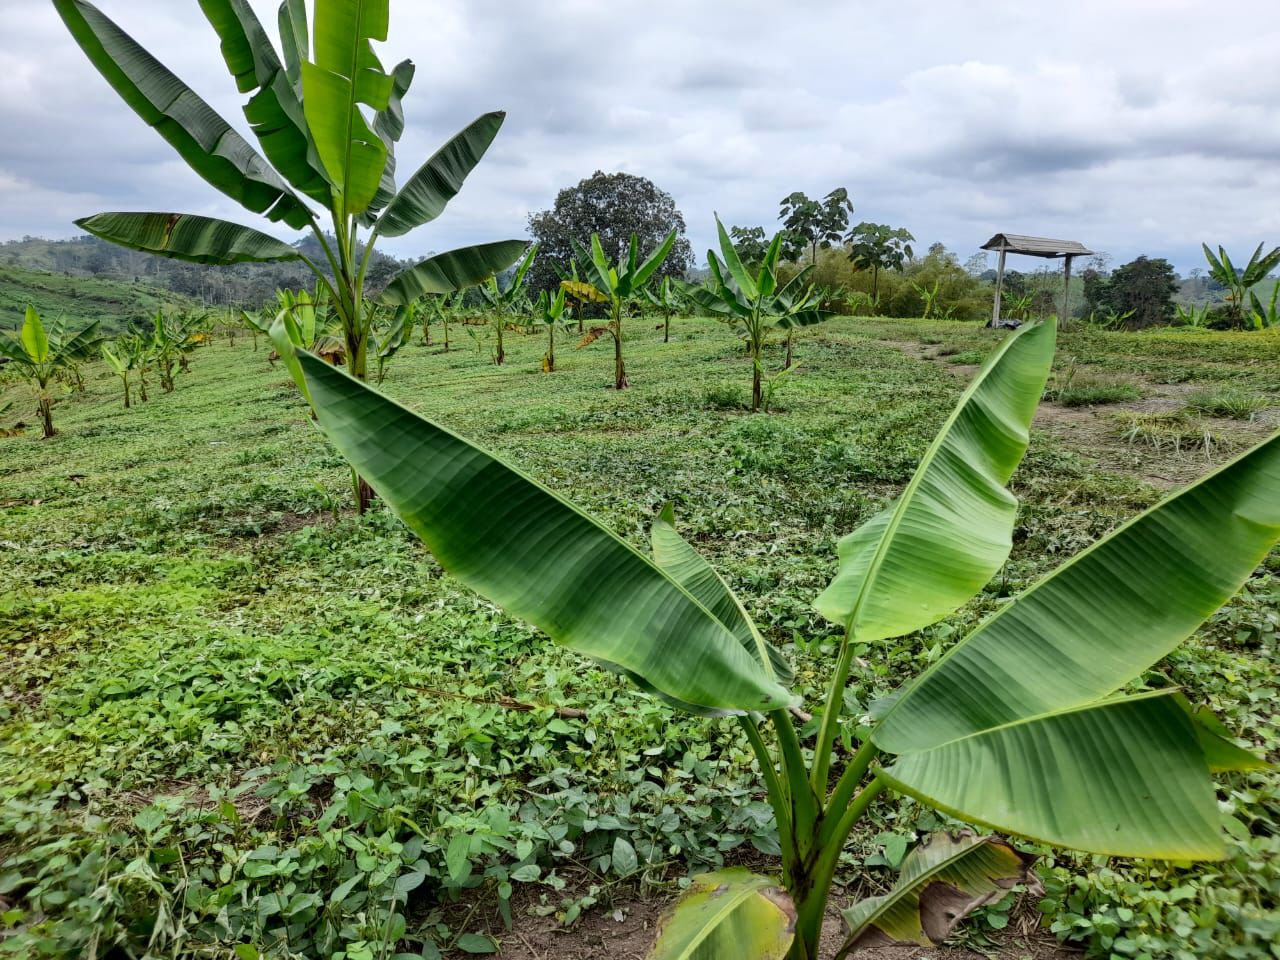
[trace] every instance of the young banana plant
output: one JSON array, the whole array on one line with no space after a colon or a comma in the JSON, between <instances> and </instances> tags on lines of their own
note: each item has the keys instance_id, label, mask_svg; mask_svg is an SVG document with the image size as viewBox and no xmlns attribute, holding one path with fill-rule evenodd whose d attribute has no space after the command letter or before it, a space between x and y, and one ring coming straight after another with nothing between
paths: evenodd
<instances>
[{"instance_id":1,"label":"young banana plant","mask_svg":"<svg viewBox=\"0 0 1280 960\"><path fill-rule=\"evenodd\" d=\"M0 331L0 357L4 357L31 386L42 426L42 435L46 440L56 435L52 412L55 401L53 386L56 378L71 365L87 358L102 341L97 332L98 320L77 331L71 332L57 322L47 329L33 305L27 305L23 322L16 338Z\"/></svg>"},{"instance_id":2,"label":"young banana plant","mask_svg":"<svg viewBox=\"0 0 1280 960\"><path fill-rule=\"evenodd\" d=\"M716 216L723 264L712 251L708 251L708 262L711 278L710 286L682 284L680 288L685 298L705 313L737 328L747 342L748 354L753 363L751 411L760 411L764 400L763 383L765 373L763 351L769 331L776 328L791 330L828 320L835 314L820 309L818 301L804 282L811 268L802 270L786 284L779 285L776 268L784 239L782 231L775 236L754 275L743 265L729 235Z\"/></svg>"},{"instance_id":3,"label":"young banana plant","mask_svg":"<svg viewBox=\"0 0 1280 960\"><path fill-rule=\"evenodd\" d=\"M660 311L663 317L664 343L669 343L670 323L673 314L680 309L681 296L677 288L673 286L671 278L663 276L660 284L647 286L643 290L645 298Z\"/></svg>"},{"instance_id":4,"label":"young banana plant","mask_svg":"<svg viewBox=\"0 0 1280 960\"><path fill-rule=\"evenodd\" d=\"M555 372L555 329L562 324L565 310L565 289L559 288L554 298L545 290L540 292L534 311L534 319L546 328L548 336L548 349L542 360L542 370L546 373Z\"/></svg>"},{"instance_id":5,"label":"young banana plant","mask_svg":"<svg viewBox=\"0 0 1280 960\"><path fill-rule=\"evenodd\" d=\"M513 318L521 316L528 308L528 298L524 291L525 277L536 255L539 244L534 243L527 250L509 279L504 283L494 276L477 288L488 308L487 315L488 322L496 337L496 346L494 352L494 361L498 366L505 362L504 334L507 326Z\"/></svg>"},{"instance_id":6,"label":"young banana plant","mask_svg":"<svg viewBox=\"0 0 1280 960\"><path fill-rule=\"evenodd\" d=\"M405 343L410 339L416 319L417 303L396 307L387 326L375 325L372 329L371 341L376 362L376 382L380 384L384 381L386 366Z\"/></svg>"},{"instance_id":7,"label":"young banana plant","mask_svg":"<svg viewBox=\"0 0 1280 960\"><path fill-rule=\"evenodd\" d=\"M1010 552L1018 505L1006 486L1028 446L1029 428L1048 375L1056 338L1053 322L1029 323L1003 341L971 383L897 500L839 543L839 571L814 606L843 629L811 753L804 748L790 709L799 703L787 661L762 635L728 585L676 530L669 505L653 525L651 555L645 555L568 501L482 449L300 350L290 360L324 432L453 576L562 644L626 676L673 707L706 716L734 715L754 753L779 829L781 877L728 869L700 878L663 927L651 957L816 960L828 896L846 838L879 799L896 792L972 824L1044 843L1106 855L1185 860L1220 858L1225 855L1212 772L1257 768L1264 763L1226 737L1171 688L1133 692L1131 686L1235 593L1280 539L1280 433L1134 518L1005 604L900 691L867 729L842 715L843 694L859 648L884 644L943 619L979 592ZM849 908L841 957L875 943L929 943L947 934L968 909L999 897L1027 874L1028 860L1006 840L962 834L937 836L911 853L893 890ZM835 744L861 738L835 771Z\"/></svg>"},{"instance_id":8,"label":"young banana plant","mask_svg":"<svg viewBox=\"0 0 1280 960\"><path fill-rule=\"evenodd\" d=\"M1256 330L1280 328L1280 312L1277 307L1280 296L1280 281L1273 286L1269 300L1265 305L1252 289L1249 294L1252 310L1251 319Z\"/></svg>"},{"instance_id":9,"label":"young banana plant","mask_svg":"<svg viewBox=\"0 0 1280 960\"><path fill-rule=\"evenodd\" d=\"M624 307L631 298L638 295L670 254L678 234L674 228L658 246L640 263L638 252L638 236L631 234L627 259L614 266L609 263L598 234L592 234L590 251L585 250L576 240L572 241L574 253L585 279L562 281L562 286L580 302L608 302L611 313L607 326L594 328L585 335L578 347L589 345L606 332L612 337L615 346L614 385L617 390L626 389L629 385L624 363L622 318Z\"/></svg>"},{"instance_id":10,"label":"young banana plant","mask_svg":"<svg viewBox=\"0 0 1280 960\"><path fill-rule=\"evenodd\" d=\"M200 7L219 38L223 58L241 94L248 95L244 115L263 152L259 153L216 111L88 0L52 0L75 41L114 90L207 182L252 212L295 229L310 231L323 251L326 271L296 246L241 224L184 213L101 213L76 222L89 233L122 246L180 260L218 265L295 260L303 262L327 289L343 333L348 370L359 379L368 373L367 345L374 314L364 292L366 276L378 239L401 237L439 216L493 141L506 115L500 111L483 114L454 136L397 188L395 150L404 129L403 101L415 73L409 59L387 72L372 46L389 38L389 0L314 0L310 18L305 0L284 0L279 11L280 43L275 45L247 0L200 0ZM381 303L396 306L474 285L511 265L526 247L525 241L512 239L437 254L400 271L381 292ZM322 229L320 217L329 219L329 233Z\"/></svg>"},{"instance_id":11,"label":"young banana plant","mask_svg":"<svg viewBox=\"0 0 1280 960\"><path fill-rule=\"evenodd\" d=\"M119 340L112 344L101 344L101 350L102 356L115 374L121 378L124 397L123 407L128 410L131 406L131 375L136 372L139 354L129 349L126 343Z\"/></svg>"}]
</instances>

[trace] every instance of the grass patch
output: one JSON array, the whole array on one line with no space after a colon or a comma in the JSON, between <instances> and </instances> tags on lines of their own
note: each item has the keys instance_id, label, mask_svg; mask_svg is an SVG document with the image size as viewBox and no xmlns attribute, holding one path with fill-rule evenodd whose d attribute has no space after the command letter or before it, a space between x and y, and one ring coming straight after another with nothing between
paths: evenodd
<instances>
[{"instance_id":1,"label":"grass patch","mask_svg":"<svg viewBox=\"0 0 1280 960\"><path fill-rule=\"evenodd\" d=\"M1142 393L1134 383L1124 380L1086 375L1075 375L1050 385L1045 398L1066 407L1080 407L1132 402L1141 399Z\"/></svg>"},{"instance_id":2,"label":"grass patch","mask_svg":"<svg viewBox=\"0 0 1280 960\"><path fill-rule=\"evenodd\" d=\"M1259 413L1269 408L1271 404L1267 398L1251 392L1233 388L1220 388L1197 392L1187 399L1187 409L1204 416L1242 420L1251 420Z\"/></svg>"},{"instance_id":3,"label":"grass patch","mask_svg":"<svg viewBox=\"0 0 1280 960\"><path fill-rule=\"evenodd\" d=\"M1122 411L1115 413L1117 434L1130 445L1145 445L1157 451L1178 453L1203 452L1209 458L1215 453L1233 449L1235 443L1202 419L1183 410L1150 412Z\"/></svg>"}]
</instances>

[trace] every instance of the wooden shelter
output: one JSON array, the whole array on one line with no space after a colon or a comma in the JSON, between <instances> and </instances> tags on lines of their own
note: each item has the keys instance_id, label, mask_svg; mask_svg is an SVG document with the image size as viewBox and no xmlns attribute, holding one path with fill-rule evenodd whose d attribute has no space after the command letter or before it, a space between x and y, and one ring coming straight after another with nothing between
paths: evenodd
<instances>
[{"instance_id":1,"label":"wooden shelter","mask_svg":"<svg viewBox=\"0 0 1280 960\"><path fill-rule=\"evenodd\" d=\"M1011 234L999 233L980 248L999 252L993 311L991 326L1000 321L1003 281L1007 253L1051 259L1064 259L1063 303L1061 321L1065 323L1068 318L1068 300L1072 261L1077 256L1086 256L1094 253L1078 242Z\"/></svg>"}]
</instances>

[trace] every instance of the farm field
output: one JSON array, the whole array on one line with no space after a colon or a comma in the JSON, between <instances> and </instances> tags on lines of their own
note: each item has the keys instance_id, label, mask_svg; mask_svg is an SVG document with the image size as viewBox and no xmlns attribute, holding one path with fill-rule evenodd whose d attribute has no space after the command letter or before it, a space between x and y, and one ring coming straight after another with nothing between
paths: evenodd
<instances>
[{"instance_id":1,"label":"farm field","mask_svg":"<svg viewBox=\"0 0 1280 960\"><path fill-rule=\"evenodd\" d=\"M740 862L772 869L778 843L738 725L679 714L517 621L443 574L420 543L381 506L356 519L346 464L318 431L284 369L244 337L196 350L175 391L125 411L116 378L100 363L87 368L87 390L55 408L60 436L41 442L34 428L0 442L0 861L0 956L202 957L343 956L343 960L494 953L510 958L642 956L684 869ZM710 320L674 320L668 345L650 322L632 322L627 344L631 390L613 391L607 347L561 348L555 374L540 372L544 338L508 333L501 367L455 326L453 351L413 344L399 353L382 389L407 405L500 453L644 548L655 513L671 500L682 531L730 582L762 630L793 660L807 707L819 697L838 634L809 605L836 570L835 542L897 495L970 377L1003 334L971 324L840 317L797 335L798 369L780 385L773 414L747 414L751 371L739 342ZM1029 454L1011 484L1022 505L1011 558L999 576L956 616L910 636L861 649L844 705L850 722L942 654L964 627L1140 509L1275 431L1280 422L1280 335L1183 330L1125 333L1065 330ZM1037 849L1041 889L985 908L963 927L953 947L1011 958L1055 956L1055 933L1098 956L1261 958L1280 955L1280 775L1268 770L1219 778L1230 858L1198 866L1113 860ZM1274 552L1242 592L1150 676L1214 710L1254 750L1280 760L1280 684L1274 668L1280 621L1280 556ZM884 890L909 841L954 822L907 799L880 807L875 825L849 843L841 902ZM26 419L24 387L0 394Z\"/></svg>"}]
</instances>

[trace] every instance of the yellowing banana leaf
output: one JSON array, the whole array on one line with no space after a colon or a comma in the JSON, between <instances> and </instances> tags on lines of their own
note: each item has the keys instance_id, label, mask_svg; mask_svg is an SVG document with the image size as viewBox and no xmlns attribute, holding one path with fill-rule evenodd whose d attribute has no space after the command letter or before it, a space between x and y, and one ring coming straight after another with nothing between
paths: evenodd
<instances>
[{"instance_id":1,"label":"yellowing banana leaf","mask_svg":"<svg viewBox=\"0 0 1280 960\"><path fill-rule=\"evenodd\" d=\"M850 932L841 950L853 951L911 944L930 946L942 943L961 920L980 907L999 901L1017 884L1026 881L1032 859L998 838L963 835L934 834L909 853L903 862L898 878L889 894L867 898L842 911Z\"/></svg>"},{"instance_id":2,"label":"yellowing banana leaf","mask_svg":"<svg viewBox=\"0 0 1280 960\"><path fill-rule=\"evenodd\" d=\"M839 542L840 571L814 604L818 612L843 626L856 641L867 642L903 635L942 619L973 596L1000 568L1009 553L1018 504L1005 486L1025 453L1031 423L1049 371L1055 343L1055 326L1049 322L1026 325L1004 340L971 383L897 502Z\"/></svg>"},{"instance_id":3,"label":"yellowing banana leaf","mask_svg":"<svg viewBox=\"0 0 1280 960\"><path fill-rule=\"evenodd\" d=\"M77 226L97 237L128 248L184 261L209 264L228 265L240 263L296 260L302 257L298 250L271 236L236 223L186 214L164 213L115 213L102 213L76 221Z\"/></svg>"},{"instance_id":4,"label":"yellowing banana leaf","mask_svg":"<svg viewBox=\"0 0 1280 960\"><path fill-rule=\"evenodd\" d=\"M515 263L529 246L525 240L507 240L473 246L435 255L403 270L393 278L381 296L382 302L391 305L403 305L417 300L425 295L451 293L482 282Z\"/></svg>"},{"instance_id":5,"label":"yellowing banana leaf","mask_svg":"<svg viewBox=\"0 0 1280 960\"><path fill-rule=\"evenodd\" d=\"M661 922L657 941L646 960L784 960L794 938L795 911L789 896L770 878L753 874L742 868L729 868L695 877L688 891Z\"/></svg>"},{"instance_id":6,"label":"yellowing banana leaf","mask_svg":"<svg viewBox=\"0 0 1280 960\"><path fill-rule=\"evenodd\" d=\"M55 8L90 61L131 108L173 146L193 170L212 185L252 211L301 229L311 221L307 208L262 157L201 98L87 0L54 0Z\"/></svg>"},{"instance_id":7,"label":"yellowing banana leaf","mask_svg":"<svg viewBox=\"0 0 1280 960\"><path fill-rule=\"evenodd\" d=\"M665 694L698 707L742 713L787 707L796 699L744 650L738 639L680 585L622 539L554 493L459 436L415 414L308 353L296 353L322 429L349 462L429 548L446 571L513 614L539 627L558 643L634 673Z\"/></svg>"},{"instance_id":8,"label":"yellowing banana leaf","mask_svg":"<svg viewBox=\"0 0 1280 960\"><path fill-rule=\"evenodd\" d=\"M1102 854L1167 859L1220 859L1224 854L1216 797L1204 753L1189 716L1168 692L1118 698L1007 723L901 756L878 774L894 788L959 818L1050 844ZM1056 682L1058 675L1044 675L1044 683Z\"/></svg>"}]
</instances>

